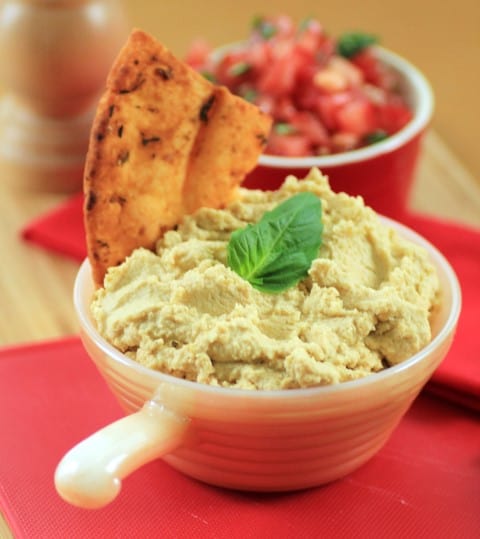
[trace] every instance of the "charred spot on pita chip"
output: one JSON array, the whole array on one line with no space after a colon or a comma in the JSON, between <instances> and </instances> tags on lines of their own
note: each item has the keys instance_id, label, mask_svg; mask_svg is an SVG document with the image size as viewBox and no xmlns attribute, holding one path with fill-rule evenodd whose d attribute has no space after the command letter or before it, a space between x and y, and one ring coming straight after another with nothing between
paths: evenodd
<instances>
[{"instance_id":1,"label":"charred spot on pita chip","mask_svg":"<svg viewBox=\"0 0 480 539\"><path fill-rule=\"evenodd\" d=\"M268 141L268 137L263 133L258 133L256 136L256 137L259 141L262 146L266 146L266 145Z\"/></svg>"},{"instance_id":2,"label":"charred spot on pita chip","mask_svg":"<svg viewBox=\"0 0 480 539\"><path fill-rule=\"evenodd\" d=\"M121 166L122 165L123 165L128 161L129 157L129 152L128 150L124 150L119 153L117 164Z\"/></svg>"},{"instance_id":3,"label":"charred spot on pita chip","mask_svg":"<svg viewBox=\"0 0 480 539\"><path fill-rule=\"evenodd\" d=\"M169 80L171 79L173 75L173 71L171 67L169 66L165 66L167 67L157 67L154 72L164 80Z\"/></svg>"},{"instance_id":4,"label":"charred spot on pita chip","mask_svg":"<svg viewBox=\"0 0 480 539\"><path fill-rule=\"evenodd\" d=\"M96 202L96 197L95 193L90 191L87 196L86 201L86 210L88 211L92 210Z\"/></svg>"},{"instance_id":5,"label":"charred spot on pita chip","mask_svg":"<svg viewBox=\"0 0 480 539\"><path fill-rule=\"evenodd\" d=\"M149 137L142 136L142 140L141 141L143 146L145 146L151 143L157 142L161 141L161 138L157 136L153 136Z\"/></svg>"},{"instance_id":6,"label":"charred spot on pita chip","mask_svg":"<svg viewBox=\"0 0 480 539\"><path fill-rule=\"evenodd\" d=\"M201 121L207 123L209 118L208 114L214 103L215 99L215 94L212 94L207 100L205 103L203 103L200 109L199 113L199 117Z\"/></svg>"},{"instance_id":7,"label":"charred spot on pita chip","mask_svg":"<svg viewBox=\"0 0 480 539\"><path fill-rule=\"evenodd\" d=\"M121 88L119 91L120 94L125 94L137 91L140 87L144 84L145 80L142 73L139 73L136 79L129 88Z\"/></svg>"}]
</instances>

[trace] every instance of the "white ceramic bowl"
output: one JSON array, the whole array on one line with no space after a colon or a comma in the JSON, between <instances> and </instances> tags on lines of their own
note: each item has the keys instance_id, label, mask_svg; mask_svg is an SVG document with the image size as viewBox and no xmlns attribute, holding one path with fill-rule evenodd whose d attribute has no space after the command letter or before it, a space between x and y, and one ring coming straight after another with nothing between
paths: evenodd
<instances>
[{"instance_id":1,"label":"white ceramic bowl","mask_svg":"<svg viewBox=\"0 0 480 539\"><path fill-rule=\"evenodd\" d=\"M403 363L361 379L336 385L305 389L270 391L253 391L214 387L180 379L146 368L131 360L107 343L97 332L89 313L89 306L94 288L88 261L82 264L75 283L74 300L85 348L116 397L128 415L98 432L71 450L58 465L55 479L58 492L70 503L84 507L99 507L111 501L118 493L122 478L146 462L161 457L173 467L188 475L211 484L242 490L267 491L287 491L325 484L348 474L370 459L382 446L448 351L459 316L461 302L460 289L452 268L439 252L414 232L390 220L385 220L405 237L426 248L439 274L444 305L433 321L433 339L425 348Z\"/></svg>"}]
</instances>

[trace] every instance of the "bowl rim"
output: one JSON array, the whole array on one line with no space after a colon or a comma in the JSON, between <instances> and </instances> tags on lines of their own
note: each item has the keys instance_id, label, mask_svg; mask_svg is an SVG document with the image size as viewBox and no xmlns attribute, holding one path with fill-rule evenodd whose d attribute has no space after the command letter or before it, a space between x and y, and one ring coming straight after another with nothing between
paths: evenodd
<instances>
[{"instance_id":1,"label":"bowl rim","mask_svg":"<svg viewBox=\"0 0 480 539\"><path fill-rule=\"evenodd\" d=\"M258 166L274 168L304 168L308 169L314 167L322 168L342 166L368 160L396 150L406 144L425 129L429 123L433 114L435 100L431 85L423 74L410 62L395 52L380 46L373 46L372 48L379 59L399 72L407 83L415 102L414 115L411 121L396 133L384 140L372 145L354 150L323 156L289 157L266 154L261 154L258 160Z\"/></svg>"},{"instance_id":2,"label":"bowl rim","mask_svg":"<svg viewBox=\"0 0 480 539\"><path fill-rule=\"evenodd\" d=\"M76 275L73 291L73 301L78 320L82 329L102 352L123 366L134 370L141 374L151 377L158 382L158 387L166 383L193 391L230 398L276 399L284 400L309 398L346 392L352 390L376 385L416 365L424 360L447 339L457 324L461 309L461 288L457 277L449 262L439 250L422 236L410 228L392 219L380 215L381 221L388 226L395 229L405 238L425 248L436 268L440 268L446 279L444 290L451 295L451 307L444 323L438 332L428 344L410 358L385 370L357 379L336 384L303 388L271 390L255 390L214 386L183 379L145 367L126 356L108 342L99 334L85 308L87 303L83 289L84 285L93 288L90 264L88 258L83 261Z\"/></svg>"}]
</instances>

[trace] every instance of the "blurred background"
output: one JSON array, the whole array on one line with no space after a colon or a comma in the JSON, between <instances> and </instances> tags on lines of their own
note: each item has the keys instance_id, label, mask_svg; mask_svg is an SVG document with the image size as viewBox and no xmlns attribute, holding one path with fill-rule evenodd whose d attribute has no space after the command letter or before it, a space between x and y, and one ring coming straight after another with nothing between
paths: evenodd
<instances>
[{"instance_id":1,"label":"blurred background","mask_svg":"<svg viewBox=\"0 0 480 539\"><path fill-rule=\"evenodd\" d=\"M203 37L216 46L246 37L253 16L283 13L291 15L297 23L307 16L315 17L330 34L337 35L345 31L360 30L376 34L380 39L380 44L407 58L424 72L433 87L436 99L433 127L480 184L480 150L478 141L480 128L480 0L404 0L397 2L374 0L332 2L281 0L270 0L262 7L258 0L243 0L239 2L228 2L224 0L178 0L174 2L148 2L144 0L122 0L131 24L151 33L180 57L184 55L193 38Z\"/></svg>"}]
</instances>

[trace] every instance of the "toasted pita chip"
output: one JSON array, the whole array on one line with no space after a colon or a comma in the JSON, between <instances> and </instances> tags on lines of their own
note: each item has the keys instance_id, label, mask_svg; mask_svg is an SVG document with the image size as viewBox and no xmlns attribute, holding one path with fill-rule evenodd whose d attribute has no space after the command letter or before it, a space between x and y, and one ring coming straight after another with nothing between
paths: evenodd
<instances>
[{"instance_id":1,"label":"toasted pita chip","mask_svg":"<svg viewBox=\"0 0 480 539\"><path fill-rule=\"evenodd\" d=\"M226 87L216 87L211 104L198 133L190 158L188 174L184 185L183 196L187 212L192 212L201 207L218 207L231 201L244 178L256 165L259 155L264 147L270 125L266 122L265 115L259 113L257 109L243 99L232 95Z\"/></svg>"},{"instance_id":2,"label":"toasted pita chip","mask_svg":"<svg viewBox=\"0 0 480 539\"><path fill-rule=\"evenodd\" d=\"M222 207L234 198L237 187L254 167L263 148L271 125L271 119L254 106L231 94L225 88L216 86L175 57L162 45L146 33L135 29L114 63L108 76L106 90L98 105L91 133L84 175L86 241L95 284L101 286L107 269L120 263L137 247L152 248L163 232L182 220L183 215L203 206Z\"/></svg>"}]
</instances>

